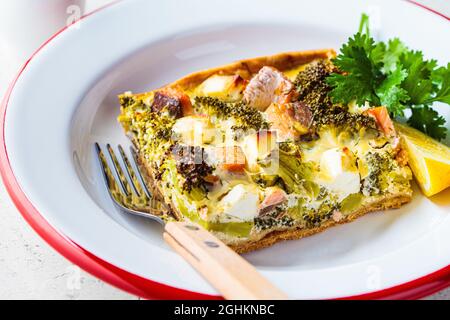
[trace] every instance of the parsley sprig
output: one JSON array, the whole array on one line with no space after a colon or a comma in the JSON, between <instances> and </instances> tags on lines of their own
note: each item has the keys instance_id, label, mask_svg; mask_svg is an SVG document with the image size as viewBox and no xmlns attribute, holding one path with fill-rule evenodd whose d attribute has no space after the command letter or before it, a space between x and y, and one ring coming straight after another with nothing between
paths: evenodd
<instances>
[{"instance_id":1,"label":"parsley sprig","mask_svg":"<svg viewBox=\"0 0 450 320\"><path fill-rule=\"evenodd\" d=\"M376 42L370 35L368 15L363 14L358 32L341 47L339 55L332 61L340 72L331 74L326 80L332 89L330 93L333 102L345 104L355 101L360 106L367 102L372 106L385 105L393 117L400 118L405 118L405 111L409 109L411 115L407 120L408 124L438 140L444 139L446 135L445 119L430 106L437 101L450 104L450 63L445 67L438 67L436 60L426 60L421 51L410 50L400 39L395 38L385 42Z\"/></svg>"}]
</instances>

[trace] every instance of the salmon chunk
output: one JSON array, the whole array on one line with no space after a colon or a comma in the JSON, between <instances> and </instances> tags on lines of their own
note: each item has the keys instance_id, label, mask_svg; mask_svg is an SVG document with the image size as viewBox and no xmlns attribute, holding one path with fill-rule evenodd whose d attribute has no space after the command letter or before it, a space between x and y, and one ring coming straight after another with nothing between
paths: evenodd
<instances>
[{"instance_id":1,"label":"salmon chunk","mask_svg":"<svg viewBox=\"0 0 450 320\"><path fill-rule=\"evenodd\" d=\"M277 131L278 141L297 140L300 136L309 132L312 120L312 112L303 102L295 102L293 103L284 103L282 104L274 103L269 106L265 112L268 120L271 124L271 129Z\"/></svg>"},{"instance_id":2,"label":"salmon chunk","mask_svg":"<svg viewBox=\"0 0 450 320\"><path fill-rule=\"evenodd\" d=\"M241 146L225 146L221 147L216 147L214 151L214 157L216 161L216 165L226 171L235 172L240 172L244 171L246 160L245 155L242 150Z\"/></svg>"},{"instance_id":3,"label":"salmon chunk","mask_svg":"<svg viewBox=\"0 0 450 320\"><path fill-rule=\"evenodd\" d=\"M189 96L182 91L174 88L164 88L155 92L152 107L152 112L160 112L163 108L167 108L171 116L178 118L192 114L193 110L191 102Z\"/></svg>"},{"instance_id":4,"label":"salmon chunk","mask_svg":"<svg viewBox=\"0 0 450 320\"><path fill-rule=\"evenodd\" d=\"M244 91L244 101L253 107L261 111L265 111L273 101L279 103L281 102L288 101L291 94L295 92L293 83L281 72L274 68L265 66L251 79Z\"/></svg>"},{"instance_id":5,"label":"salmon chunk","mask_svg":"<svg viewBox=\"0 0 450 320\"><path fill-rule=\"evenodd\" d=\"M388 136L395 136L396 134L395 130L394 125L389 115L389 113L386 107L382 106L378 107L377 107L367 110L366 113L374 118L376 122L378 128Z\"/></svg>"},{"instance_id":6,"label":"salmon chunk","mask_svg":"<svg viewBox=\"0 0 450 320\"><path fill-rule=\"evenodd\" d=\"M286 192L281 189L277 187L268 187L264 198L259 208L259 215L263 215L268 213L272 211L277 206L285 202L287 199Z\"/></svg>"}]
</instances>

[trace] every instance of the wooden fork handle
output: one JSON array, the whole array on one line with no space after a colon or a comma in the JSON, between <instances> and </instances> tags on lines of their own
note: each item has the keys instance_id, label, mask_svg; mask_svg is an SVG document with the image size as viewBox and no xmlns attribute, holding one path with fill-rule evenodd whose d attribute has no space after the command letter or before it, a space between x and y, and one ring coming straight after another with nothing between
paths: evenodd
<instances>
[{"instance_id":1,"label":"wooden fork handle","mask_svg":"<svg viewBox=\"0 0 450 320\"><path fill-rule=\"evenodd\" d=\"M265 278L249 263L243 258L214 236L203 228L190 222L168 222L165 227L164 238L168 244L184 258L213 286L227 299L260 299L264 300L275 299L287 299L288 297Z\"/></svg>"}]
</instances>

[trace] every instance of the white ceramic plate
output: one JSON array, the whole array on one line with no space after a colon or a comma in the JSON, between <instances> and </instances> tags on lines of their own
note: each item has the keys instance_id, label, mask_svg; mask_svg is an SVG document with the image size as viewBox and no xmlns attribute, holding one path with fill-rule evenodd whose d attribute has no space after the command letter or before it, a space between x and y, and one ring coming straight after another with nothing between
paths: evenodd
<instances>
[{"instance_id":1,"label":"white ceramic plate","mask_svg":"<svg viewBox=\"0 0 450 320\"><path fill-rule=\"evenodd\" d=\"M162 241L161 227L150 221L123 215L114 208L104 186L93 148L94 141L127 144L116 118L119 111L116 95L125 91L144 91L163 85L191 72L231 62L235 60L285 51L333 47L337 49L357 29L361 12L371 12L377 25L374 33L382 39L398 36L411 47L423 50L426 56L436 58L442 64L447 63L450 43L437 39L450 39L450 27L446 19L407 2L399 1L301 1L271 0L237 1L168 0L158 2L138 0L120 2L84 19L74 28L69 28L52 39L33 57L17 80L5 102L3 174L7 186L15 201L29 221L41 216L41 226L47 223L47 238L55 232L74 243L87 254L107 263L110 269L118 268L128 275L135 275L159 284L175 297L187 297L188 293L167 286L202 294L213 295L218 293ZM432 199L426 199L415 189L414 201L398 210L368 215L351 224L335 227L323 233L302 240L282 243L246 256L262 273L293 298L333 298L367 294L404 284L440 270L440 275L447 274L450 257L450 195L448 191ZM157 295L150 286L139 293L146 296Z\"/></svg>"}]
</instances>

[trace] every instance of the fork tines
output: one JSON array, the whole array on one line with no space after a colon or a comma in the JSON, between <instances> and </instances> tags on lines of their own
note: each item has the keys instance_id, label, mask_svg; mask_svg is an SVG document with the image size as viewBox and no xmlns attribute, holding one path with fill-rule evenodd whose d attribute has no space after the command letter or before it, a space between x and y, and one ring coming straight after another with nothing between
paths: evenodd
<instances>
[{"instance_id":1,"label":"fork tines","mask_svg":"<svg viewBox=\"0 0 450 320\"><path fill-rule=\"evenodd\" d=\"M151 199L152 197L144 181L143 175L137 161L136 153L133 147L130 147L130 151L133 157L134 165L131 163L121 145L118 145L118 148L121 160L120 162L113 149L109 143L105 146L108 151L109 157L114 168L115 176L113 173L99 144L95 142L95 146L105 180L109 191L116 192L120 190L127 197L134 195L140 198L144 198ZM124 171L128 174L126 178ZM126 170L122 170L124 166Z\"/></svg>"}]
</instances>

